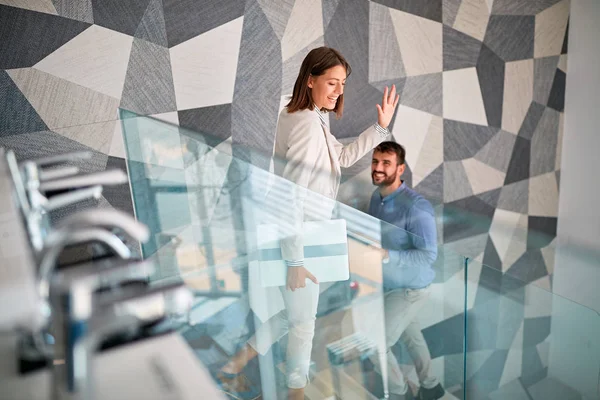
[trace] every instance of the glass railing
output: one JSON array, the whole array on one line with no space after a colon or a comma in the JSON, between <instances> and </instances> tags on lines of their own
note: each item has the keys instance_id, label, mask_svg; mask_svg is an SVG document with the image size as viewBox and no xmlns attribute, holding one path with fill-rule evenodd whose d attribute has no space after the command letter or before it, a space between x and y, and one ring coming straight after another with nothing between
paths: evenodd
<instances>
[{"instance_id":1,"label":"glass railing","mask_svg":"<svg viewBox=\"0 0 600 400\"><path fill-rule=\"evenodd\" d=\"M467 286L472 288L467 293L466 397L470 399L490 398L495 399L521 398L544 399L599 399L600 357L600 317L597 312L532 284L528 284L508 274L469 258Z\"/></svg>"},{"instance_id":2,"label":"glass railing","mask_svg":"<svg viewBox=\"0 0 600 400\"><path fill-rule=\"evenodd\" d=\"M334 210L333 219L346 221L349 280L321 283L317 311L306 398L383 398L394 382L387 364L394 357L409 388L417 392L420 380L413 359L424 359L415 354L415 340L424 343L431 358L429 374L445 388L447 397L460 399L541 398L549 391L589 398L598 397L600 318L596 312L553 294L536 283L527 283L499 266L483 266L480 251L471 251L439 238L433 268L436 274L427 298L415 313L401 319L407 333L387 352L384 306L389 291L384 287L388 281L380 236L403 236L417 242L422 239L348 206L308 191L304 203L305 212L316 217L325 210ZM151 228L152 238L142 246L143 257L154 259L158 266L152 281L182 280L196 293L195 305L181 333L216 380L232 398L249 398L260 393L265 399L286 398L286 351L289 339L266 329L268 318L282 309L281 299L275 301L251 288L263 288L265 276L257 273L262 246L256 231L265 222L294 230L288 208L299 188L254 164L268 165L269 156L217 139L204 132L194 132L169 123L121 111L122 126L136 217ZM235 379L221 374L222 367L241 353L248 341L264 343L261 355L252 359ZM458 210L445 213L441 224L459 224L466 229L489 230L490 220ZM535 234L521 233L525 240L535 240ZM404 270L400 279L410 276Z\"/></svg>"},{"instance_id":3,"label":"glass railing","mask_svg":"<svg viewBox=\"0 0 600 400\"><path fill-rule=\"evenodd\" d=\"M151 227L152 240L143 246L143 257L155 259L159 266L153 280L184 280L196 293L198 304L191 314L190 327L183 333L206 366L217 376L220 368L254 336L260 341L275 342L273 347L264 347L265 353L243 370L250 385L263 394L264 398L281 398L285 390L285 354L286 338L269 338L264 328L266 321L283 307L270 301L262 305L252 292L250 280L263 278L254 276L258 246L256 234L257 220L286 226L291 194L299 190L295 185L243 160L265 157L245 149L236 157L236 148L226 142L212 148L206 134L199 134L158 120L124 114L123 125L134 203L138 219ZM434 267L437 277L419 307L404 307L399 300L396 312L403 313L403 307L413 309L402 320L393 322L405 325L407 335L400 337L405 328L399 328L397 344L387 351L383 309L386 293L383 275L389 272L382 263L381 234L415 242L423 240L409 233L352 208L311 192L305 193L304 211L318 218L323 209L334 210L334 219L346 222L349 266L349 279L321 284L310 369L310 383L305 393L308 398L325 398L336 395L344 397L346 391L369 398L384 398L387 359L397 358L396 370L405 375L412 389L418 390L419 379L412 364L416 344L426 360L431 355L429 373L447 388L462 396L464 357L464 259L448 250L428 249L434 254L439 251ZM364 354L339 354L341 348L352 348L352 343L362 343ZM413 271L398 274L397 279L415 279ZM416 293L403 293L404 302L417 300ZM449 318L459 323L444 324Z\"/></svg>"}]
</instances>

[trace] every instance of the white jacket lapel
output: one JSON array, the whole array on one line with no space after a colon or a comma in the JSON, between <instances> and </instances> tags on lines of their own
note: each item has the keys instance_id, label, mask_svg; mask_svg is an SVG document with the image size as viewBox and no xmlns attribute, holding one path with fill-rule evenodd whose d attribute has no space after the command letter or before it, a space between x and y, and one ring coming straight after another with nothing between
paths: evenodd
<instances>
[{"instance_id":1,"label":"white jacket lapel","mask_svg":"<svg viewBox=\"0 0 600 400\"><path fill-rule=\"evenodd\" d=\"M332 136L327 127L324 126L323 128L326 141L332 166L334 171L335 171L336 175L341 176L341 168L339 162L339 156L336 149L335 145L332 139Z\"/></svg>"}]
</instances>

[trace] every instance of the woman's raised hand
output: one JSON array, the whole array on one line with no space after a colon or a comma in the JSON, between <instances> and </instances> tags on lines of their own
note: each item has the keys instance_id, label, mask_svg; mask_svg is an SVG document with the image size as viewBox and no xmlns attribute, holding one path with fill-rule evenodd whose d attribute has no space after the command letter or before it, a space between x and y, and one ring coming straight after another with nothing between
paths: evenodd
<instances>
[{"instance_id":1,"label":"woman's raised hand","mask_svg":"<svg viewBox=\"0 0 600 400\"><path fill-rule=\"evenodd\" d=\"M378 124L383 128L387 128L391 121L395 111L397 105L399 100L399 95L396 95L396 88L393 84L391 89L388 94L388 87L386 86L384 90L383 99L381 105L377 104L378 118Z\"/></svg>"}]
</instances>

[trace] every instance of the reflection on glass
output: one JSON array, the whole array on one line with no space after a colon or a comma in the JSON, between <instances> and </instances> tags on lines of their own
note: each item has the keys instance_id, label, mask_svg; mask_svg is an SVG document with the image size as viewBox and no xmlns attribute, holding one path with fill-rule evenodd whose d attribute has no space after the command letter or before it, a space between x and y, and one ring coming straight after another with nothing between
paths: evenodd
<instances>
[{"instance_id":1,"label":"reflection on glass","mask_svg":"<svg viewBox=\"0 0 600 400\"><path fill-rule=\"evenodd\" d=\"M466 389L467 398L482 398L587 399L598 398L598 380L600 373L600 318L597 312L570 301L532 284L528 284L512 276L473 260L468 261L467 299L467 316Z\"/></svg>"},{"instance_id":2,"label":"reflection on glass","mask_svg":"<svg viewBox=\"0 0 600 400\"><path fill-rule=\"evenodd\" d=\"M244 399L262 393L264 398L285 398L286 349L293 338L283 334L286 321L281 295L276 302L265 296L267 289L252 294L250 280L260 278L260 271L255 275L259 248L256 228L260 223L273 222L285 228L291 223L285 219L286 195L296 189L293 184L242 160L265 157L245 149L239 150L226 141L214 146L210 135L197 133L150 118L128 114L122 121L135 208L138 219L147 224L152 232L152 240L143 247L143 257L156 259L159 268L153 280L182 280L196 292L196 305L190 315L190 326L182 329L182 333L225 391ZM422 384L434 387L438 384L459 393L462 386L462 364L463 324L447 323L448 318L459 318L463 315L464 289L462 258L443 248L434 250L438 255L433 266L438 275L426 290L397 289L400 302L392 302L393 289L384 293L386 264L381 262L388 257L381 248L383 232L391 237L401 236L412 242L423 241L419 237L345 205L335 202L333 219L343 219L347 227L347 246L350 280L320 283L318 302L296 301L300 312L316 308L317 317L309 368L310 383L305 394L311 398L325 398L336 395L335 375L328 346L361 335L374 344L376 351L367 351L368 357L359 357L361 374L347 374L357 386L376 398L383 398L390 384L394 382L417 393ZM310 191L306 196L305 209L318 215L325 202L333 201ZM401 373L389 379L388 358L392 355L397 360L396 367ZM386 295L394 322L386 326L384 303ZM399 310L406 301L419 304L403 314ZM386 329L395 334L396 340L386 339ZM236 369L223 368L232 362L241 367ZM267 198L268 191L281 194ZM405 250L391 246L389 250Z\"/></svg>"}]
</instances>

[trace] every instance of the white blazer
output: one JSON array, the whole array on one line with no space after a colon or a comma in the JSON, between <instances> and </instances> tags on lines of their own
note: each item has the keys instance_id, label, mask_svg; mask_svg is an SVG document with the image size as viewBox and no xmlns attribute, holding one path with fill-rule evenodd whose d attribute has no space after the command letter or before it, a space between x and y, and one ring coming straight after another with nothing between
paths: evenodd
<instances>
[{"instance_id":1,"label":"white blazer","mask_svg":"<svg viewBox=\"0 0 600 400\"><path fill-rule=\"evenodd\" d=\"M335 200L339 189L341 174L341 167L350 167L388 137L387 130L377 130L374 125L365 130L355 141L345 146L338 141L321 121L317 110L305 110L289 113L285 107L279 115L274 148L274 160L275 173L294 183L296 189L288 201L290 213L289 217L297 222L296 229L300 230L302 221L309 220L330 219L335 205ZM285 260L304 260L302 235L295 234L282 242L282 255Z\"/></svg>"},{"instance_id":2,"label":"white blazer","mask_svg":"<svg viewBox=\"0 0 600 400\"><path fill-rule=\"evenodd\" d=\"M294 183L294 185L275 184L265 197L265 208L269 207L270 222L291 227L291 232L281 243L283 258L288 261L304 261L304 251L302 231L303 221L330 219L335 205L335 199L340 185L341 167L350 167L388 137L388 131L381 128L369 127L353 142L345 146L339 142L323 124L316 110L305 110L289 113L285 107L279 116L274 147L274 170L276 174ZM250 307L263 323L284 308L283 301L279 289L274 287L261 288L257 261L252 261L249 266L249 283Z\"/></svg>"}]
</instances>

